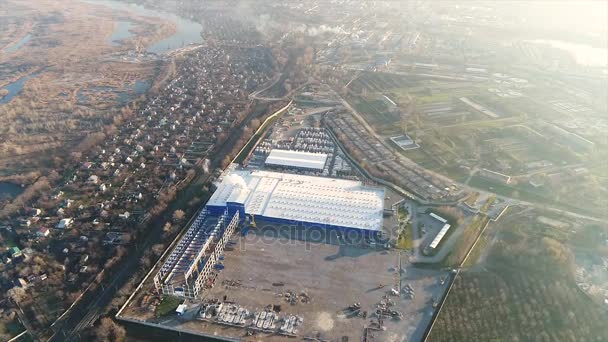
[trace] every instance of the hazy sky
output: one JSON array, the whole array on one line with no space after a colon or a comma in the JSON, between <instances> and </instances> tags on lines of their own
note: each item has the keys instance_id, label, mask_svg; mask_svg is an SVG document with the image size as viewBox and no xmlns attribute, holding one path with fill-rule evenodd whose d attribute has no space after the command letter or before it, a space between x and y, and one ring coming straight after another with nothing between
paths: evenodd
<instances>
[{"instance_id":1,"label":"hazy sky","mask_svg":"<svg viewBox=\"0 0 608 342\"><path fill-rule=\"evenodd\" d=\"M534 24L538 24L548 28L561 28L589 33L606 35L608 30L608 0L583 1L551 0L534 0L532 1L508 1L509 5L512 5L512 14L520 14L522 18L526 18L529 23ZM504 6L508 3L497 0L489 3L500 4Z\"/></svg>"}]
</instances>

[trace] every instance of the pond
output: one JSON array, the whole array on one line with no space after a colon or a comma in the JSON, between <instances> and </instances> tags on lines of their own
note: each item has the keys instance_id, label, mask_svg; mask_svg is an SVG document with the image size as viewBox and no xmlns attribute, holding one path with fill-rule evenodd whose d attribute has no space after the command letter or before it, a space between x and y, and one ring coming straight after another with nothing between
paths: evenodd
<instances>
[{"instance_id":1,"label":"pond","mask_svg":"<svg viewBox=\"0 0 608 342\"><path fill-rule=\"evenodd\" d=\"M0 182L0 200L3 200L8 198L10 199L14 198L20 194L24 191L24 188L16 184L9 182Z\"/></svg>"},{"instance_id":2,"label":"pond","mask_svg":"<svg viewBox=\"0 0 608 342\"><path fill-rule=\"evenodd\" d=\"M1 91L0 94L0 105L5 104L9 102L16 96L20 93L24 86L26 81L34 76L38 73L34 73L29 75L22 77L11 83L1 88L0 90L4 90L9 91L2 98Z\"/></svg>"},{"instance_id":3,"label":"pond","mask_svg":"<svg viewBox=\"0 0 608 342\"><path fill-rule=\"evenodd\" d=\"M171 36L158 41L147 47L148 52L162 54L180 48L189 44L202 42L201 32L202 30L202 25L191 20L179 16L173 13L165 11L147 8L141 5L121 2L113 0L81 0L89 3L103 5L118 10L132 12L138 15L165 19L176 23L176 32ZM127 24L121 28L119 23L119 28L113 33L117 34L121 33L130 32Z\"/></svg>"},{"instance_id":4,"label":"pond","mask_svg":"<svg viewBox=\"0 0 608 342\"><path fill-rule=\"evenodd\" d=\"M150 81L146 80L137 80L134 84L123 88L119 88L107 86L95 86L87 88L80 89L77 94L77 99L79 104L86 104L90 99L88 95L96 93L108 93L110 92L116 94L116 102L123 104L127 102L131 99L138 96L145 94L151 85Z\"/></svg>"},{"instance_id":5,"label":"pond","mask_svg":"<svg viewBox=\"0 0 608 342\"><path fill-rule=\"evenodd\" d=\"M122 21L118 21L115 29L109 39L110 43L114 46L120 46L122 41L131 37L132 35L131 30L134 26L133 22L121 20Z\"/></svg>"},{"instance_id":6,"label":"pond","mask_svg":"<svg viewBox=\"0 0 608 342\"><path fill-rule=\"evenodd\" d=\"M137 95L141 95L145 94L150 87L151 85L150 81L138 80L134 83L133 89Z\"/></svg>"}]
</instances>

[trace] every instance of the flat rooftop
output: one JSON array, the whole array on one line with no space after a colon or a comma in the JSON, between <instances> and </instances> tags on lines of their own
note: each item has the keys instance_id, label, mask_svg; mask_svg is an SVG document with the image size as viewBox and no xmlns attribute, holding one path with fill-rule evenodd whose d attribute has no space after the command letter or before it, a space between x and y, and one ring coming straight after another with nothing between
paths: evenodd
<instances>
[{"instance_id":1,"label":"flat rooftop","mask_svg":"<svg viewBox=\"0 0 608 342\"><path fill-rule=\"evenodd\" d=\"M265 164L270 165L288 167L306 168L307 169L323 170L328 156L323 153L316 153L295 151L276 149L272 149L265 162Z\"/></svg>"},{"instance_id":2,"label":"flat rooftop","mask_svg":"<svg viewBox=\"0 0 608 342\"><path fill-rule=\"evenodd\" d=\"M321 177L299 175L265 171L233 170L225 176L207 204L209 206L224 207L229 202L244 204L246 214L271 218L298 221L308 223L378 231L382 229L384 201L384 189L364 185L358 181Z\"/></svg>"}]
</instances>

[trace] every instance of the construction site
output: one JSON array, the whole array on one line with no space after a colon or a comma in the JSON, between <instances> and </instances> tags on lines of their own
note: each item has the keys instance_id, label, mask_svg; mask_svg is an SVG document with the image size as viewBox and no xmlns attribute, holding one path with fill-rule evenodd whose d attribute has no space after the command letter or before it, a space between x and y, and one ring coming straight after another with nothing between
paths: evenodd
<instances>
[{"instance_id":1,"label":"construction site","mask_svg":"<svg viewBox=\"0 0 608 342\"><path fill-rule=\"evenodd\" d=\"M154 278L154 283L160 285L159 290L140 291L119 314L122 320L196 335L237 340L252 338L277 341L292 337L308 340L329 341L419 340L430 320L437 301L445 290L445 272L415 268L408 261L409 253L385 248L374 243L360 244L348 240L345 235L333 230L298 227L258 220L253 225L244 223L239 234L230 234L230 227L225 230L212 255L192 259L186 254L176 259L176 254L192 232L192 227L166 260ZM175 307L159 316L158 310L168 298L176 298ZM198 255L205 254L203 247Z\"/></svg>"}]
</instances>

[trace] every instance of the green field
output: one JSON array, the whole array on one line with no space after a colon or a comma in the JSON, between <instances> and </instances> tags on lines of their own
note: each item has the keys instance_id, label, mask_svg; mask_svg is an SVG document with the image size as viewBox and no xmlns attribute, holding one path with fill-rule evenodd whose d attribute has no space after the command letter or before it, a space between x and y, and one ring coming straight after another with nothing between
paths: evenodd
<instances>
[{"instance_id":1,"label":"green field","mask_svg":"<svg viewBox=\"0 0 608 342\"><path fill-rule=\"evenodd\" d=\"M387 135L398 134L401 132L400 125L400 114L397 112L390 112L384 101L377 99L369 99L361 97L358 97L349 99L349 102L353 103L358 113L362 114L369 125L373 126L374 130L380 134Z\"/></svg>"},{"instance_id":2,"label":"green field","mask_svg":"<svg viewBox=\"0 0 608 342\"><path fill-rule=\"evenodd\" d=\"M155 313L157 317L161 317L169 314L174 312L177 308L182 302L183 300L179 298L171 296L164 296L159 304L156 309Z\"/></svg>"},{"instance_id":3,"label":"green field","mask_svg":"<svg viewBox=\"0 0 608 342\"><path fill-rule=\"evenodd\" d=\"M400 226L402 230L398 237L396 245L397 248L404 249L408 250L413 248L413 235L411 222L409 220L409 214L405 208L399 205L397 214L398 214L399 227Z\"/></svg>"},{"instance_id":4,"label":"green field","mask_svg":"<svg viewBox=\"0 0 608 342\"><path fill-rule=\"evenodd\" d=\"M413 150L404 151L400 149L396 150L405 156L415 162L419 165L427 169L435 170L435 171L440 169L441 165L427 153L422 148L412 149Z\"/></svg>"},{"instance_id":5,"label":"green field","mask_svg":"<svg viewBox=\"0 0 608 342\"><path fill-rule=\"evenodd\" d=\"M485 227L489 220L485 215L476 215L472 219L470 224L464 228L464 232L454 247L442 262L443 265L447 267L459 267L466 255L481 232L481 230Z\"/></svg>"},{"instance_id":6,"label":"green field","mask_svg":"<svg viewBox=\"0 0 608 342\"><path fill-rule=\"evenodd\" d=\"M534 188L527 184L511 185L489 179L479 176L473 176L468 184L472 187L492 192L499 195L545 205L550 205L560 209L567 210L584 214L597 215L606 216L605 202L599 202L589 203L589 191L581 192L582 187L578 186L580 192L576 193L577 184L564 184L563 189L552 191L548 190L543 187L539 188ZM568 190L572 185L572 191Z\"/></svg>"}]
</instances>

